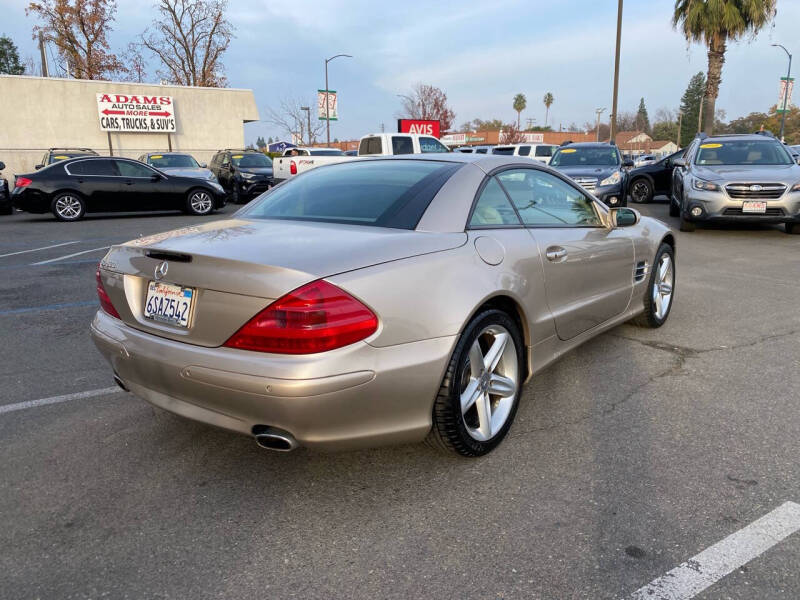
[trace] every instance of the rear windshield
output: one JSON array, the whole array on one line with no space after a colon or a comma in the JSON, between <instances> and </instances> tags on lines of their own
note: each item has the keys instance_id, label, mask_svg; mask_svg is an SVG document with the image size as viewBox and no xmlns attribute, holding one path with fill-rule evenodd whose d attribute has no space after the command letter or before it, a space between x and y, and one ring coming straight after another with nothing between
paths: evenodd
<instances>
[{"instance_id":1,"label":"rear windshield","mask_svg":"<svg viewBox=\"0 0 800 600\"><path fill-rule=\"evenodd\" d=\"M272 165L271 159L262 153L250 152L252 153L238 154L234 154L231 156L231 160L234 165L238 167L252 168L261 167L271 167Z\"/></svg>"},{"instance_id":2,"label":"rear windshield","mask_svg":"<svg viewBox=\"0 0 800 600\"><path fill-rule=\"evenodd\" d=\"M722 165L788 165L793 164L791 157L778 141L769 140L708 142L700 144L694 164L707 166Z\"/></svg>"},{"instance_id":3,"label":"rear windshield","mask_svg":"<svg viewBox=\"0 0 800 600\"><path fill-rule=\"evenodd\" d=\"M542 146L537 146L535 152L535 156L545 157L549 157L553 155L554 146L546 145Z\"/></svg>"},{"instance_id":4,"label":"rear windshield","mask_svg":"<svg viewBox=\"0 0 800 600\"><path fill-rule=\"evenodd\" d=\"M147 160L147 163L158 168L197 168L200 166L195 159L190 155L178 154L180 155L173 154L171 155L150 155Z\"/></svg>"},{"instance_id":5,"label":"rear windshield","mask_svg":"<svg viewBox=\"0 0 800 600\"><path fill-rule=\"evenodd\" d=\"M587 166L615 166L620 164L620 158L616 148L610 146L608 147L568 147L557 150L550 162L550 166L554 167Z\"/></svg>"},{"instance_id":6,"label":"rear windshield","mask_svg":"<svg viewBox=\"0 0 800 600\"><path fill-rule=\"evenodd\" d=\"M513 155L514 153L514 147L495 147L492 151L493 154L502 155Z\"/></svg>"},{"instance_id":7,"label":"rear windshield","mask_svg":"<svg viewBox=\"0 0 800 600\"><path fill-rule=\"evenodd\" d=\"M378 160L370 161L345 162L308 171L289 180L263 195L239 214L246 218L291 220L342 223L408 229L414 229L434 196L445 182L463 164L435 161L409 160Z\"/></svg>"}]
</instances>

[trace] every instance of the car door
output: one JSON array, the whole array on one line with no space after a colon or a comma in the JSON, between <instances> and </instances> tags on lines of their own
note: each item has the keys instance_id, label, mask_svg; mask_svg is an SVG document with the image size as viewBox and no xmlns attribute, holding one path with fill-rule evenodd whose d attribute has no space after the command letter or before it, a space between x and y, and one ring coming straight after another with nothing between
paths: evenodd
<instances>
[{"instance_id":1,"label":"car door","mask_svg":"<svg viewBox=\"0 0 800 600\"><path fill-rule=\"evenodd\" d=\"M90 158L74 161L65 166L65 170L74 186L87 201L87 212L94 212L116 210L115 205L120 188L116 170L112 160L107 158Z\"/></svg>"},{"instance_id":2,"label":"car door","mask_svg":"<svg viewBox=\"0 0 800 600\"><path fill-rule=\"evenodd\" d=\"M681 155L681 152L676 152L666 157L654 165L651 174L654 185L654 193L656 195L669 193L671 182L673 165L672 160Z\"/></svg>"},{"instance_id":3,"label":"car door","mask_svg":"<svg viewBox=\"0 0 800 600\"><path fill-rule=\"evenodd\" d=\"M220 155L219 160L220 160L218 173L217 176L219 182L229 194L232 190L233 178L232 174L230 154L226 152Z\"/></svg>"},{"instance_id":4,"label":"car door","mask_svg":"<svg viewBox=\"0 0 800 600\"><path fill-rule=\"evenodd\" d=\"M498 173L497 178L511 199L524 225L537 244L543 267L547 302L553 317L558 337L566 341L609 320L626 311L632 294L634 270L634 246L629 234L624 228L610 229L604 226L597 203L581 190L564 179L540 169L530 168L512 168Z\"/></svg>"},{"instance_id":5,"label":"car door","mask_svg":"<svg viewBox=\"0 0 800 600\"><path fill-rule=\"evenodd\" d=\"M155 210L173 208L168 199L166 179L154 170L138 161L115 159L114 161L119 177L120 187L119 198L120 210L129 211Z\"/></svg>"}]
</instances>

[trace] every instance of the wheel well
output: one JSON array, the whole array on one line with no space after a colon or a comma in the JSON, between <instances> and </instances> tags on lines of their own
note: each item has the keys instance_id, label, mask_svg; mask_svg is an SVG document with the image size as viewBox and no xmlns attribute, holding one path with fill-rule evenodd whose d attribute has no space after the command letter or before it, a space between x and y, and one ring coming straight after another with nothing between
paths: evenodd
<instances>
[{"instance_id":1,"label":"wheel well","mask_svg":"<svg viewBox=\"0 0 800 600\"><path fill-rule=\"evenodd\" d=\"M642 179L647 180L648 182L651 186L653 185L653 181L651 177L647 174L641 174L634 176L630 181L631 186L639 180Z\"/></svg>"},{"instance_id":2,"label":"wheel well","mask_svg":"<svg viewBox=\"0 0 800 600\"><path fill-rule=\"evenodd\" d=\"M526 370L524 379L527 379L530 374L530 365L528 353L531 337L527 319L523 310L519 304L513 298L503 295L498 295L488 299L474 311L465 324L472 320L475 315L486 309L495 309L500 310L508 315L515 320L520 329L523 339L524 348L523 349L525 370Z\"/></svg>"},{"instance_id":3,"label":"wheel well","mask_svg":"<svg viewBox=\"0 0 800 600\"><path fill-rule=\"evenodd\" d=\"M68 193L74 195L75 195L84 200L87 198L80 191L72 189L66 188L64 189L60 189L52 193L50 196L51 203L58 195Z\"/></svg>"},{"instance_id":4,"label":"wheel well","mask_svg":"<svg viewBox=\"0 0 800 600\"><path fill-rule=\"evenodd\" d=\"M662 243L666 243L672 247L674 253L676 247L675 242L674 236L670 233L669 233L662 239Z\"/></svg>"}]
</instances>

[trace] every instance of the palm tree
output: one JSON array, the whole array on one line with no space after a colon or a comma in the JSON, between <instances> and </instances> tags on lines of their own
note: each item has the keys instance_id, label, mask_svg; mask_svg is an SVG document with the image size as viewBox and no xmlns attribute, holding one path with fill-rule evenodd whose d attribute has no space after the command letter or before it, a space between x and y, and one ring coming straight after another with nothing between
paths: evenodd
<instances>
[{"instance_id":1,"label":"palm tree","mask_svg":"<svg viewBox=\"0 0 800 600\"><path fill-rule=\"evenodd\" d=\"M518 131L520 127L520 118L521 112L525 109L527 105L527 101L525 95L521 93L515 95L513 102L513 108L518 114L518 118L517 127Z\"/></svg>"},{"instance_id":2,"label":"palm tree","mask_svg":"<svg viewBox=\"0 0 800 600\"><path fill-rule=\"evenodd\" d=\"M553 93L548 92L544 95L543 102L546 107L545 128L547 125L549 114L549 107L553 104L554 100Z\"/></svg>"},{"instance_id":3,"label":"palm tree","mask_svg":"<svg viewBox=\"0 0 800 600\"><path fill-rule=\"evenodd\" d=\"M715 106L721 80L721 74L728 40L736 41L747 34L755 35L762 27L774 19L776 12L776 0L676 0L673 18L673 26L682 30L688 42L703 42L708 48L708 59L703 118L705 133L709 135L713 133Z\"/></svg>"}]
</instances>

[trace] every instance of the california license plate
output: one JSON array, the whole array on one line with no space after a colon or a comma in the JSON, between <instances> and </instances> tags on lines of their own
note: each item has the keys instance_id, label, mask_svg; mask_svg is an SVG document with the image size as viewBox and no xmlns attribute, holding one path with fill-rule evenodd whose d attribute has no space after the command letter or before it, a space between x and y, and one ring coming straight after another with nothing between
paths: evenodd
<instances>
[{"instance_id":1,"label":"california license plate","mask_svg":"<svg viewBox=\"0 0 800 600\"><path fill-rule=\"evenodd\" d=\"M192 308L194 296L194 289L176 285L151 281L148 286L147 296L144 311L145 318L181 327L187 327Z\"/></svg>"},{"instance_id":2,"label":"california license plate","mask_svg":"<svg viewBox=\"0 0 800 600\"><path fill-rule=\"evenodd\" d=\"M765 213L767 208L767 203L764 201L744 201L742 207L742 213Z\"/></svg>"}]
</instances>

